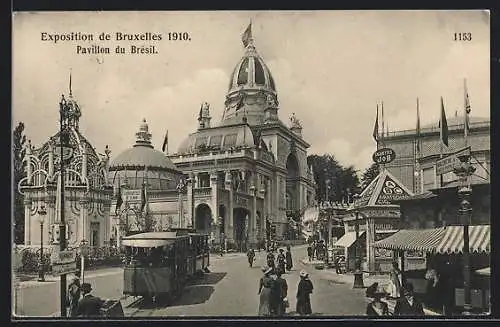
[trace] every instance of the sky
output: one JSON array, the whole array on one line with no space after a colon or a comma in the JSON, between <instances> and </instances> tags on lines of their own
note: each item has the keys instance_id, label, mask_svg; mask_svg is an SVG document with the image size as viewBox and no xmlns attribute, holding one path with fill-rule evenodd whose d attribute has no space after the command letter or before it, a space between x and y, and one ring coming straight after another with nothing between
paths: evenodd
<instances>
[{"instance_id":1,"label":"sky","mask_svg":"<svg viewBox=\"0 0 500 327\"><path fill-rule=\"evenodd\" d=\"M22 121L25 125L25 133L35 146L40 146L58 131L58 104L62 94L68 94L70 69L72 76L72 91L82 110L79 129L100 153L109 144L112 157L133 145L136 133L143 118L147 119L155 148L160 149L167 129L169 136L169 153L175 152L182 140L197 129L197 115L202 102L209 102L213 124L220 123L230 75L244 53L241 36L251 20L255 46L269 68L275 81L280 105L278 115L286 124L293 112L302 123L304 139L311 144L308 154L334 154L341 164L363 170L371 164L371 157L376 147L372 136L377 103L383 101L385 122L390 131L414 129L416 124L416 99L419 98L421 125L437 124L440 111L440 96L444 99L447 117L463 112L464 93L463 85L466 78L472 110L471 116L490 118L490 20L488 11L228 11L206 12L52 12L15 13L13 17L13 126ZM162 41L98 41L99 33L149 33L162 34ZM94 42L76 41L42 41L42 32L50 34L66 34L71 32L92 33L95 37ZM158 54L132 54L118 55L113 53L118 44L123 46L155 44ZM76 54L77 44L87 48L93 45L108 46L112 53L108 55ZM168 41L168 32L188 32L190 41ZM454 33L471 33L472 41L454 41Z\"/></svg>"}]
</instances>

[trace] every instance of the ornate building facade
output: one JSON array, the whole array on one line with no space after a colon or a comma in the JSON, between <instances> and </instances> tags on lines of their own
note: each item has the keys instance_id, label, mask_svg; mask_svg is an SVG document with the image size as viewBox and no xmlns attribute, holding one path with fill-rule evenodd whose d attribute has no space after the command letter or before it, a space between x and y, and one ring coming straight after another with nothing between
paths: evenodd
<instances>
[{"instance_id":1,"label":"ornate building facade","mask_svg":"<svg viewBox=\"0 0 500 327\"><path fill-rule=\"evenodd\" d=\"M66 140L63 147L64 169L64 211L66 226L66 237L68 246L73 247L78 246L82 240L86 240L90 246L103 246L110 238L110 225L109 214L112 198L112 191L107 182L107 172L110 151L107 146L103 154L99 154L91 144L82 134L79 127L79 121L82 114L80 107L73 97L70 85L70 92L67 100L63 94L60 104L61 130L53 136L44 144L40 148L36 148L29 143L25 157L27 177L21 180L17 189L24 195L25 221L25 245L40 245L42 236L44 245L52 245L59 244L59 230L61 206L61 167L60 162L61 158L60 133L63 133ZM42 220L45 228L40 226Z\"/></svg>"},{"instance_id":2,"label":"ornate building facade","mask_svg":"<svg viewBox=\"0 0 500 327\"><path fill-rule=\"evenodd\" d=\"M303 138L301 124L294 114L290 119L290 125L285 125L278 116L279 107L278 96L275 83L270 71L254 46L253 40L249 39L246 43L244 55L236 66L230 78L222 120L218 126L212 126L209 105L205 102L201 107L198 119L198 129L182 142L177 152L169 156L172 161L188 178L187 196L188 218L197 230L215 233L215 240L225 240L237 244L251 244L266 239L266 218L276 227L276 238L287 238L288 228L295 225L291 220L292 213L303 210L314 201L314 181L311 170L306 161L309 144Z\"/></svg>"}]
</instances>

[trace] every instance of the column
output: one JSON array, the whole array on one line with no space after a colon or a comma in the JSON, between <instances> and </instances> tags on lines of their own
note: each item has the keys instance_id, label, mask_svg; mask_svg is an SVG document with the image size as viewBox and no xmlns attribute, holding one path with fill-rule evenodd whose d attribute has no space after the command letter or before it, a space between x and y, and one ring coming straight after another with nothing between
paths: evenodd
<instances>
[{"instance_id":1,"label":"column","mask_svg":"<svg viewBox=\"0 0 500 327\"><path fill-rule=\"evenodd\" d=\"M25 215L25 228L24 232L25 236L25 245L30 245L32 244L31 239L31 199L30 199L25 195L24 203Z\"/></svg>"},{"instance_id":2,"label":"column","mask_svg":"<svg viewBox=\"0 0 500 327\"><path fill-rule=\"evenodd\" d=\"M179 189L178 192L178 221L177 226L180 228L184 219L183 205L182 200L183 202L182 195L182 189Z\"/></svg>"},{"instance_id":3,"label":"column","mask_svg":"<svg viewBox=\"0 0 500 327\"><path fill-rule=\"evenodd\" d=\"M52 177L54 173L54 144L51 142L49 142L49 163L48 176Z\"/></svg>"},{"instance_id":4,"label":"column","mask_svg":"<svg viewBox=\"0 0 500 327\"><path fill-rule=\"evenodd\" d=\"M87 228L88 212L89 199L85 197L84 197L79 200L79 202L80 208L78 224L78 236L77 243L83 240L85 240L89 241L88 237L89 237Z\"/></svg>"},{"instance_id":5,"label":"column","mask_svg":"<svg viewBox=\"0 0 500 327\"><path fill-rule=\"evenodd\" d=\"M192 187L196 188L200 188L200 186L199 173L194 173L194 186Z\"/></svg>"},{"instance_id":6,"label":"column","mask_svg":"<svg viewBox=\"0 0 500 327\"><path fill-rule=\"evenodd\" d=\"M249 222L250 233L249 240L251 244L255 244L257 240L256 237L256 232L257 208L257 190L256 188L253 184L250 188L250 190L252 194L252 211L250 219L251 219L250 224Z\"/></svg>"},{"instance_id":7,"label":"column","mask_svg":"<svg viewBox=\"0 0 500 327\"><path fill-rule=\"evenodd\" d=\"M374 218L367 218L366 227L366 248L367 258L368 268L370 272L374 272L375 270L375 252L373 246L373 245L375 241L375 222Z\"/></svg>"},{"instance_id":8,"label":"column","mask_svg":"<svg viewBox=\"0 0 500 327\"><path fill-rule=\"evenodd\" d=\"M232 241L234 239L233 230L233 209L234 201L233 197L234 197L232 185L232 178L231 173L230 171L226 171L225 184L225 188L229 191L229 195L228 208L226 215L226 225L225 223L226 237L227 239Z\"/></svg>"},{"instance_id":9,"label":"column","mask_svg":"<svg viewBox=\"0 0 500 327\"><path fill-rule=\"evenodd\" d=\"M218 221L219 213L217 185L218 185L218 175L216 171L212 171L210 174L211 197L212 207L214 212L212 212L213 218L211 228L212 232L214 232L214 237L215 239L219 239L219 232L217 225L214 221Z\"/></svg>"},{"instance_id":10,"label":"column","mask_svg":"<svg viewBox=\"0 0 500 327\"><path fill-rule=\"evenodd\" d=\"M191 222L194 222L194 202L193 204L194 198L194 190L196 181L195 176L196 175L191 174L189 180L188 178L187 191L187 196L188 210L189 214L188 216ZM183 228L187 227L190 223L186 218L185 216L184 216L180 227ZM193 228L195 227L194 225Z\"/></svg>"}]
</instances>

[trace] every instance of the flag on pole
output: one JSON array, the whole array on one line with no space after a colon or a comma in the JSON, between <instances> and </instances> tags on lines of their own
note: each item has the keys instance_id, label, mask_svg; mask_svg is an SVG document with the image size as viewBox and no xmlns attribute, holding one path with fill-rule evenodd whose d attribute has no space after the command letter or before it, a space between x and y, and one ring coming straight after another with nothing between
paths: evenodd
<instances>
[{"instance_id":1,"label":"flag on pole","mask_svg":"<svg viewBox=\"0 0 500 327\"><path fill-rule=\"evenodd\" d=\"M168 154L168 130L167 130L165 135L164 140L162 147L162 152L165 152L166 149L167 151L166 153Z\"/></svg>"},{"instance_id":2,"label":"flag on pole","mask_svg":"<svg viewBox=\"0 0 500 327\"><path fill-rule=\"evenodd\" d=\"M376 114L376 118L374 126L373 133L372 135L376 143L377 141L378 143L378 134L379 130L378 121L379 112L378 103L377 105Z\"/></svg>"},{"instance_id":3,"label":"flag on pole","mask_svg":"<svg viewBox=\"0 0 500 327\"><path fill-rule=\"evenodd\" d=\"M464 79L464 137L466 140L469 133L470 126L469 115L471 111L470 102L467 88L466 79Z\"/></svg>"},{"instance_id":4,"label":"flag on pole","mask_svg":"<svg viewBox=\"0 0 500 327\"><path fill-rule=\"evenodd\" d=\"M123 200L121 190L120 180L118 183L118 187L117 200L115 208L115 215L118 215L118 213L120 209L122 204L123 204Z\"/></svg>"},{"instance_id":5,"label":"flag on pole","mask_svg":"<svg viewBox=\"0 0 500 327\"><path fill-rule=\"evenodd\" d=\"M242 41L245 48L248 46L252 37L251 25L251 21L250 23L244 32L242 36Z\"/></svg>"},{"instance_id":6,"label":"flag on pole","mask_svg":"<svg viewBox=\"0 0 500 327\"><path fill-rule=\"evenodd\" d=\"M421 133L420 129L420 125L419 108L419 100L417 97L417 113L416 130L416 149L417 153L420 153L420 133Z\"/></svg>"},{"instance_id":7,"label":"flag on pole","mask_svg":"<svg viewBox=\"0 0 500 327\"><path fill-rule=\"evenodd\" d=\"M441 140L444 145L448 146L448 128L444 106L444 102L442 96L441 98L441 116L439 124L440 130L440 136Z\"/></svg>"}]
</instances>

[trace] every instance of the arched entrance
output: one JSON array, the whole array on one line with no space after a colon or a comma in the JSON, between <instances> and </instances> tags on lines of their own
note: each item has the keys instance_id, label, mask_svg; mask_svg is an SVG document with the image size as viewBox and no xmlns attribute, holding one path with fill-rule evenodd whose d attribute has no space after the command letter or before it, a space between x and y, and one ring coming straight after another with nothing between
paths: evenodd
<instances>
[{"instance_id":1,"label":"arched entrance","mask_svg":"<svg viewBox=\"0 0 500 327\"><path fill-rule=\"evenodd\" d=\"M299 194L300 190L299 183L300 174L298 162L296 156L293 154L289 154L286 164L287 173L286 182L286 210L299 210L300 203L299 202Z\"/></svg>"},{"instance_id":2,"label":"arched entrance","mask_svg":"<svg viewBox=\"0 0 500 327\"><path fill-rule=\"evenodd\" d=\"M203 203L197 206L195 212L195 228L197 232L209 233L211 231L212 219L212 213L210 208L207 204Z\"/></svg>"},{"instance_id":3,"label":"arched entrance","mask_svg":"<svg viewBox=\"0 0 500 327\"><path fill-rule=\"evenodd\" d=\"M249 227L251 226L250 221L250 213L248 209L238 207L234 209L233 213L234 225L234 238L238 251L246 251L246 248L248 240L248 236Z\"/></svg>"}]
</instances>

